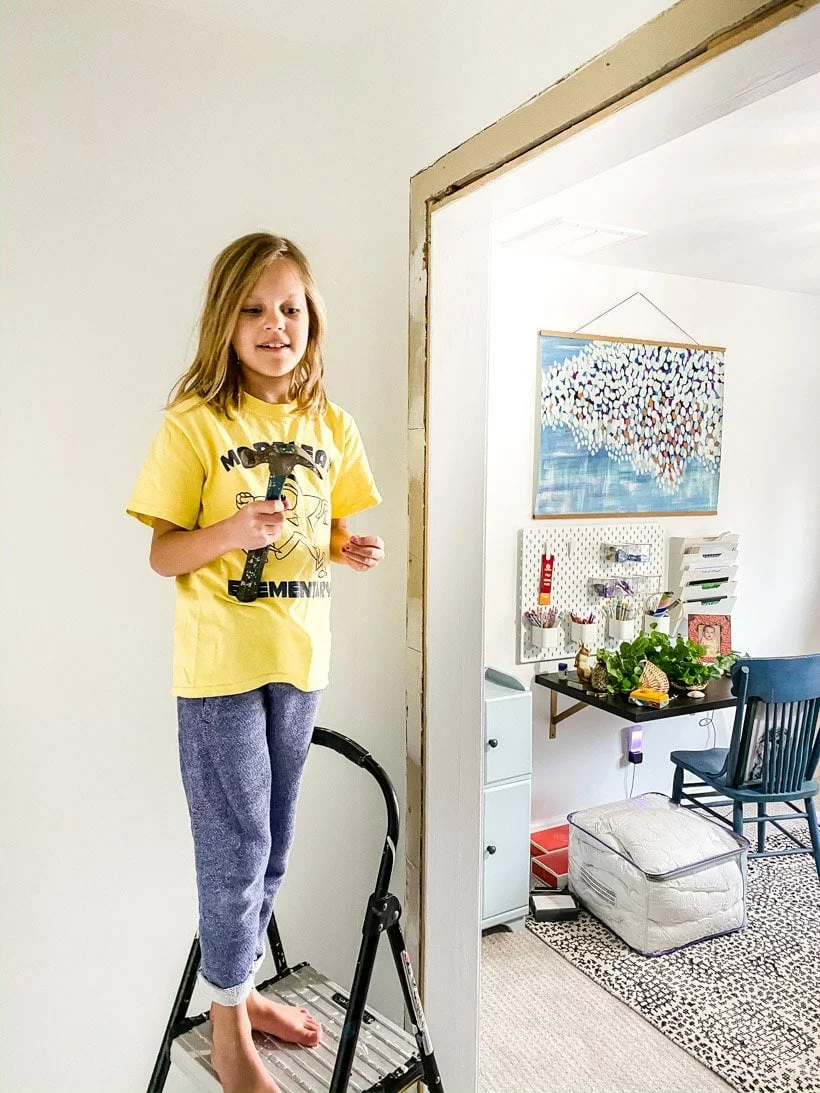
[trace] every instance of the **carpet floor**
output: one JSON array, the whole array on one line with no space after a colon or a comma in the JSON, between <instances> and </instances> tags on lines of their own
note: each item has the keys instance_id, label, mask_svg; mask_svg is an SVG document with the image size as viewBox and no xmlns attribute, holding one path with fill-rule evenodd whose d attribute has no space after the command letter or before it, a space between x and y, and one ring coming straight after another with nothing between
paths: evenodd
<instances>
[{"instance_id":1,"label":"carpet floor","mask_svg":"<svg viewBox=\"0 0 820 1093\"><path fill-rule=\"evenodd\" d=\"M513 933L502 929L485 934L482 946L480 1093L730 1093L732 1088L660 1033L641 1017L562 958L527 929Z\"/></svg>"}]
</instances>

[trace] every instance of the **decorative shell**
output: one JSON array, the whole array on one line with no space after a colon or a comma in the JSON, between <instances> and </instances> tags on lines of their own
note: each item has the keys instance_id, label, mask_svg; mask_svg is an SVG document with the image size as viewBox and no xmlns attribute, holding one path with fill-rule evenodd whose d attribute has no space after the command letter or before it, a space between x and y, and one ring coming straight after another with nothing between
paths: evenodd
<instances>
[{"instance_id":1,"label":"decorative shell","mask_svg":"<svg viewBox=\"0 0 820 1093\"><path fill-rule=\"evenodd\" d=\"M665 673L658 667L651 662L647 661L640 678L639 687L660 692L667 694L669 693L669 680Z\"/></svg>"},{"instance_id":2,"label":"decorative shell","mask_svg":"<svg viewBox=\"0 0 820 1093\"><path fill-rule=\"evenodd\" d=\"M606 692L608 688L608 672L605 664L599 661L592 669L590 677L590 684L593 691L600 693Z\"/></svg>"},{"instance_id":3,"label":"decorative shell","mask_svg":"<svg viewBox=\"0 0 820 1093\"><path fill-rule=\"evenodd\" d=\"M578 679L582 681L586 681L590 679L591 671L589 660L589 649L582 643L576 655L574 663Z\"/></svg>"}]
</instances>

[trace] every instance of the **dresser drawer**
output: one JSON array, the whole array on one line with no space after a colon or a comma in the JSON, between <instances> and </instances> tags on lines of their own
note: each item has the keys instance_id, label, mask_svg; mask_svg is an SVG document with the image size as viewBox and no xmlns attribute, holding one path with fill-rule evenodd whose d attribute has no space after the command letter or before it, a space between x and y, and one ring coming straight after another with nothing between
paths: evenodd
<instances>
[{"instance_id":1,"label":"dresser drawer","mask_svg":"<svg viewBox=\"0 0 820 1093\"><path fill-rule=\"evenodd\" d=\"M531 798L530 779L484 789L484 829L482 918L486 920L528 905L530 882L530 860L529 833Z\"/></svg>"},{"instance_id":2,"label":"dresser drawer","mask_svg":"<svg viewBox=\"0 0 820 1093\"><path fill-rule=\"evenodd\" d=\"M485 718L485 757L484 780L486 785L531 774L532 756L532 695L528 692L509 699L487 703Z\"/></svg>"}]
</instances>

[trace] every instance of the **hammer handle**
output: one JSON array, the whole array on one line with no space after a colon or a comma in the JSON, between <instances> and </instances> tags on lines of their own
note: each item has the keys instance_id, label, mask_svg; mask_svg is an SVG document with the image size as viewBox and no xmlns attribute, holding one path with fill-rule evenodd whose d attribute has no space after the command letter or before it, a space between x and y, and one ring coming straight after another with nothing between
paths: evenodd
<instances>
[{"instance_id":1,"label":"hammer handle","mask_svg":"<svg viewBox=\"0 0 820 1093\"><path fill-rule=\"evenodd\" d=\"M257 598L260 580L268 558L268 546L248 551L242 576L237 590L236 597L240 602L247 603L253 602ZM266 500L280 500L287 475L270 475L266 495Z\"/></svg>"}]
</instances>

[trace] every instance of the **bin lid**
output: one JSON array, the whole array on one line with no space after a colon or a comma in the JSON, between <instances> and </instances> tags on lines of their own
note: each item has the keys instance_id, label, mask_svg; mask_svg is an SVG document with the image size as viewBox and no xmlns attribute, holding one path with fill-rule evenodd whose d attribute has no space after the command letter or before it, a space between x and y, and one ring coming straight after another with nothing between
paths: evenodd
<instances>
[{"instance_id":1,"label":"bin lid","mask_svg":"<svg viewBox=\"0 0 820 1093\"><path fill-rule=\"evenodd\" d=\"M712 859L749 849L748 841L722 825L674 803L662 793L647 793L634 798L602 805L570 814L568 818L572 826L592 836L626 858L648 875L660 875L708 862Z\"/></svg>"},{"instance_id":2,"label":"bin lid","mask_svg":"<svg viewBox=\"0 0 820 1093\"><path fill-rule=\"evenodd\" d=\"M511 691L516 697L522 693L529 693L528 688L518 679L495 668L487 667L485 671L485 685L484 690L485 698L512 698Z\"/></svg>"}]
</instances>

